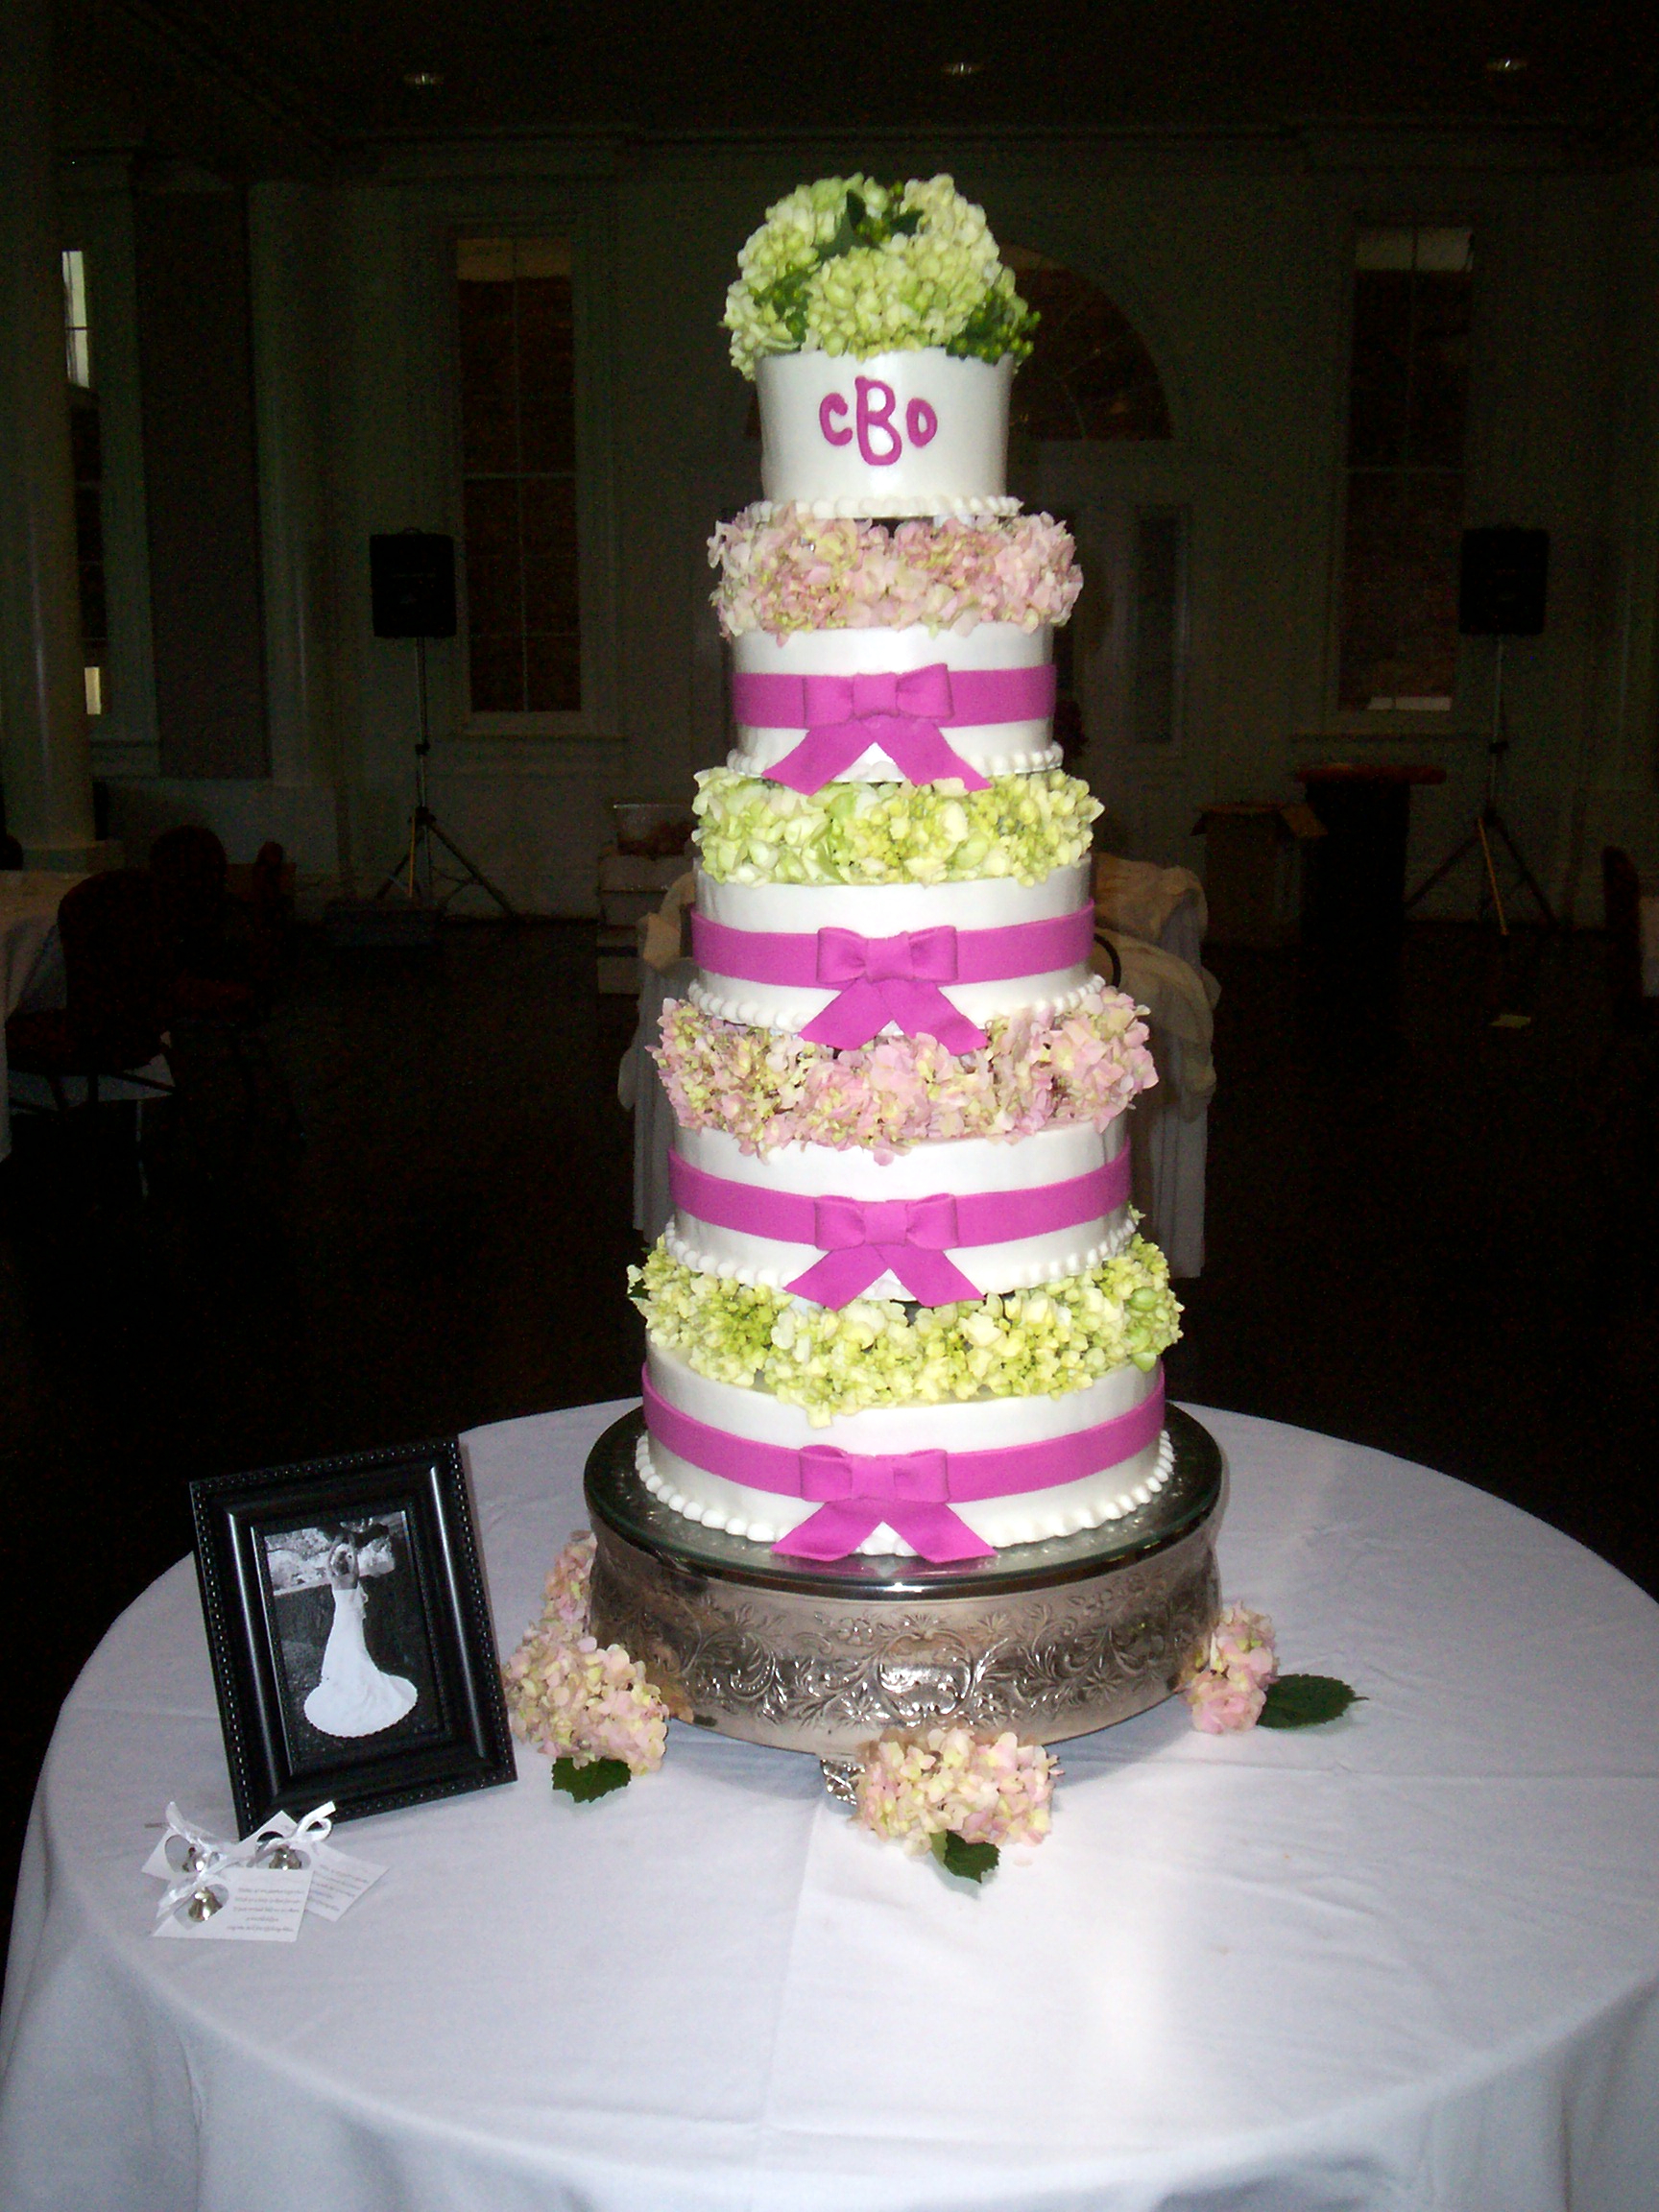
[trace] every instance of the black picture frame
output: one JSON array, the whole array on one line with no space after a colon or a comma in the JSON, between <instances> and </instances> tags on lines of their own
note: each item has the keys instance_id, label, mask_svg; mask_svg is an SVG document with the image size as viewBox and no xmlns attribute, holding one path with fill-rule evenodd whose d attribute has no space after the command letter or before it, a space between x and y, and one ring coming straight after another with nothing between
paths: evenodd
<instances>
[{"instance_id":1,"label":"black picture frame","mask_svg":"<svg viewBox=\"0 0 1659 2212\"><path fill-rule=\"evenodd\" d=\"M452 1437L190 1482L197 1567L239 1835L249 1834L279 1808L297 1815L332 1797L338 1820L362 1816L513 1781L515 1762L467 1480L457 1440Z\"/></svg>"}]
</instances>

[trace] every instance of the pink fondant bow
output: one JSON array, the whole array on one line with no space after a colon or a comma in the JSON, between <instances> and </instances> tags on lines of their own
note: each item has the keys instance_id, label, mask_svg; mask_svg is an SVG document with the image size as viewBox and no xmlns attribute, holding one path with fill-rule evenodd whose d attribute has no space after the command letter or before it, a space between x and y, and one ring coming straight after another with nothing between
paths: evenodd
<instances>
[{"instance_id":1,"label":"pink fondant bow","mask_svg":"<svg viewBox=\"0 0 1659 2212\"><path fill-rule=\"evenodd\" d=\"M879 746L902 776L915 784L956 777L970 789L987 789L989 780L951 748L939 728L953 712L951 676L947 665L941 661L911 672L805 677L803 682L803 705L808 726L806 737L768 772L770 778L806 794L842 776L871 745Z\"/></svg>"},{"instance_id":2,"label":"pink fondant bow","mask_svg":"<svg viewBox=\"0 0 1659 2212\"><path fill-rule=\"evenodd\" d=\"M834 1446L813 1444L799 1453L800 1495L822 1508L775 1548L783 1553L823 1560L838 1559L854 1551L879 1526L885 1524L923 1556L940 1562L990 1555L994 1549L977 1538L948 1503L950 1493L948 1454L938 1449L900 1455L852 1455Z\"/></svg>"},{"instance_id":3,"label":"pink fondant bow","mask_svg":"<svg viewBox=\"0 0 1659 2212\"><path fill-rule=\"evenodd\" d=\"M952 1005L938 986L956 980L958 973L957 931L949 925L871 939L849 930L827 926L817 932L816 981L838 991L838 997L800 1032L805 1039L838 1049L855 1048L869 1043L891 1021L904 1036L932 1035L952 1053L983 1048L987 1035Z\"/></svg>"},{"instance_id":4,"label":"pink fondant bow","mask_svg":"<svg viewBox=\"0 0 1659 2212\"><path fill-rule=\"evenodd\" d=\"M837 1309L858 1296L882 1274L890 1270L912 1298L928 1308L979 1297L976 1287L947 1256L947 1248L959 1240L956 1200L949 1193L909 1200L860 1201L841 1196L820 1197L814 1203L814 1241L826 1255L786 1286L790 1292Z\"/></svg>"},{"instance_id":5,"label":"pink fondant bow","mask_svg":"<svg viewBox=\"0 0 1659 2212\"><path fill-rule=\"evenodd\" d=\"M1055 671L1050 663L1003 669L952 669L943 661L912 671L798 677L741 670L733 675L733 716L740 726L757 728L806 728L806 735L765 774L805 795L841 777L873 745L885 753L900 774L915 784L955 778L971 790L989 788L986 775L955 752L942 733L945 729L1048 719L1055 704Z\"/></svg>"}]
</instances>

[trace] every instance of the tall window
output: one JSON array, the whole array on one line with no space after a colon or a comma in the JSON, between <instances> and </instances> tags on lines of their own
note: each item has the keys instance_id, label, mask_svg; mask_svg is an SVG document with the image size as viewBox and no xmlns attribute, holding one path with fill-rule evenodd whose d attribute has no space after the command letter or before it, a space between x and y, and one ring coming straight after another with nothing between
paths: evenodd
<instances>
[{"instance_id":1,"label":"tall window","mask_svg":"<svg viewBox=\"0 0 1659 2212\"><path fill-rule=\"evenodd\" d=\"M457 271L464 538L470 704L476 713L545 713L580 709L582 697L575 458L575 406L570 250L568 240L546 238L469 238L457 243Z\"/></svg>"},{"instance_id":2,"label":"tall window","mask_svg":"<svg viewBox=\"0 0 1659 2212\"><path fill-rule=\"evenodd\" d=\"M70 386L83 389L91 388L90 343L85 289L84 257L81 248L62 252L61 260L64 299L66 369Z\"/></svg>"},{"instance_id":3,"label":"tall window","mask_svg":"<svg viewBox=\"0 0 1659 2212\"><path fill-rule=\"evenodd\" d=\"M97 396L92 383L90 330L86 300L84 257L81 248L62 252L66 366L74 481L79 589L86 711L93 717L107 712L108 702L108 645L102 506L102 445Z\"/></svg>"},{"instance_id":4,"label":"tall window","mask_svg":"<svg viewBox=\"0 0 1659 2212\"><path fill-rule=\"evenodd\" d=\"M1455 688L1459 543L1462 525L1473 262L1472 234L1467 228L1415 226L1362 228L1357 240L1347 464L1347 501L1340 598L1338 702L1343 709L1450 711Z\"/></svg>"}]
</instances>

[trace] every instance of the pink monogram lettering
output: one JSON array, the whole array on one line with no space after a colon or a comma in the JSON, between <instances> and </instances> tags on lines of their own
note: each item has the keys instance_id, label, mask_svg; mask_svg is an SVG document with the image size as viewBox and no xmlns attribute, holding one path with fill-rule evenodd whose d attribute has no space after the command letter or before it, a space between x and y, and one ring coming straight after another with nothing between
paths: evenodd
<instances>
[{"instance_id":1,"label":"pink monogram lettering","mask_svg":"<svg viewBox=\"0 0 1659 2212\"><path fill-rule=\"evenodd\" d=\"M916 447L926 446L937 433L938 423L936 412L925 398L917 397L911 399L906 410L905 426L911 445Z\"/></svg>"},{"instance_id":2,"label":"pink monogram lettering","mask_svg":"<svg viewBox=\"0 0 1659 2212\"><path fill-rule=\"evenodd\" d=\"M819 419L822 435L827 442L835 446L843 446L852 442L854 433L851 427L835 428L831 426L833 418L845 418L849 410L847 401L840 394L832 392L825 396L820 405Z\"/></svg>"},{"instance_id":3,"label":"pink monogram lettering","mask_svg":"<svg viewBox=\"0 0 1659 2212\"><path fill-rule=\"evenodd\" d=\"M891 421L897 397L892 387L881 380L856 376L855 381L857 440L860 456L867 466L885 467L897 462L902 449L902 438ZM885 449L879 449L874 442L876 433L885 440Z\"/></svg>"}]
</instances>

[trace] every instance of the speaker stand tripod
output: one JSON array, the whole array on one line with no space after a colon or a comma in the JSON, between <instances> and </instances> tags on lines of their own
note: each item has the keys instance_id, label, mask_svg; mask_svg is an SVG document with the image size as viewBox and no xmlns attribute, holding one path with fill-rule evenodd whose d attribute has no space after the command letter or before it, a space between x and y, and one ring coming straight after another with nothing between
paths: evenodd
<instances>
[{"instance_id":1,"label":"speaker stand tripod","mask_svg":"<svg viewBox=\"0 0 1659 2212\"><path fill-rule=\"evenodd\" d=\"M1498 803L1503 763L1510 745L1503 724L1503 683L1505 637L1497 638L1492 733L1487 744L1487 768L1484 797L1470 832L1426 879L1405 899L1407 913L1479 848L1501 934L1508 936L1509 928L1493 852L1494 841L1501 842L1515 868L1518 882L1510 888L1512 899L1517 886L1529 893L1550 930L1558 926L1554 912L1509 830Z\"/></svg>"},{"instance_id":2,"label":"speaker stand tripod","mask_svg":"<svg viewBox=\"0 0 1659 2212\"><path fill-rule=\"evenodd\" d=\"M420 737L416 745L416 793L410 816L407 848L388 873L375 895L377 902L396 889L413 905L426 905L441 913L463 889L474 884L493 901L507 920L519 919L509 901L446 832L429 805L427 759L429 749L426 642L424 636L416 638ZM435 862L434 843L444 848L453 869Z\"/></svg>"}]
</instances>

